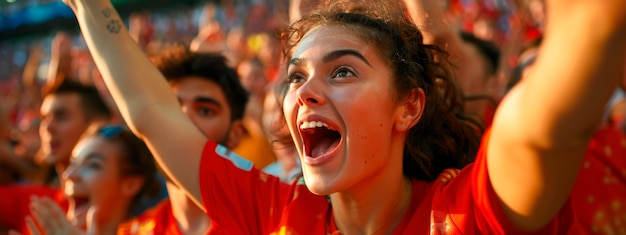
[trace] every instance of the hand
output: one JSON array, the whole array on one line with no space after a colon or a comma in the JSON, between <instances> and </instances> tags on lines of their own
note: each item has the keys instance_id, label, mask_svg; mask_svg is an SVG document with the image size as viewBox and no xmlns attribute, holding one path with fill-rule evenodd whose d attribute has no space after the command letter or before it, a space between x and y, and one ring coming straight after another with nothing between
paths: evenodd
<instances>
[{"instance_id":1,"label":"hand","mask_svg":"<svg viewBox=\"0 0 626 235\"><path fill-rule=\"evenodd\" d=\"M26 223L30 233L36 235L44 234L53 235L81 235L85 233L70 223L62 209L57 204L47 197L41 199L37 197L32 197L30 207L30 209L32 216L26 216Z\"/></svg>"},{"instance_id":2,"label":"hand","mask_svg":"<svg viewBox=\"0 0 626 235\"><path fill-rule=\"evenodd\" d=\"M70 36L67 33L63 32L58 32L52 41L51 50L51 54L53 54L53 56L70 56L72 47L72 44Z\"/></svg>"}]
</instances>

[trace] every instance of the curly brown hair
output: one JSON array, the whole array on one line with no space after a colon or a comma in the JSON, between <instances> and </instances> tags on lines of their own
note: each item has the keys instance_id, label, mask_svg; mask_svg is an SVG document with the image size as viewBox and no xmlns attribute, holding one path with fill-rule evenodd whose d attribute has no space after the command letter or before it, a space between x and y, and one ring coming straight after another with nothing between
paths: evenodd
<instances>
[{"instance_id":1,"label":"curly brown hair","mask_svg":"<svg viewBox=\"0 0 626 235\"><path fill-rule=\"evenodd\" d=\"M480 132L475 124L463 112L462 96L453 79L451 71L453 67L447 60L447 52L435 46L423 44L423 36L416 26L411 22L404 6L398 1L334 1L318 8L294 23L281 34L284 55L287 60L291 57L294 49L307 32L318 26L339 25L352 31L378 50L379 55L387 62L393 72L395 95L392 99L398 102L420 88L425 92L426 102L425 109L419 122L409 130L404 147L403 171L405 175L419 180L433 181L445 168L461 168L473 161L480 143ZM289 143L290 136L281 136L277 139L284 139L285 143ZM277 93L284 97L286 86L279 86L283 88Z\"/></svg>"}]
</instances>

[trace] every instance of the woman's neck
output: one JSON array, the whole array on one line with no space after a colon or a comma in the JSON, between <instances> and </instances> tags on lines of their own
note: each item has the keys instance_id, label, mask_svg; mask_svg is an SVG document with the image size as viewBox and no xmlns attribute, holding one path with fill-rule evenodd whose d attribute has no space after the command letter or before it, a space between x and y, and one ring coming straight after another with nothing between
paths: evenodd
<instances>
[{"instance_id":1,"label":"woman's neck","mask_svg":"<svg viewBox=\"0 0 626 235\"><path fill-rule=\"evenodd\" d=\"M103 210L100 208L96 211L91 226L96 226L93 228L87 228L88 232L90 230L96 232L93 234L97 235L112 234L117 234L118 225L127 219L128 219L128 215L130 203L126 203L125 205L119 204L115 206L109 206L107 210Z\"/></svg>"},{"instance_id":2,"label":"woman's neck","mask_svg":"<svg viewBox=\"0 0 626 235\"><path fill-rule=\"evenodd\" d=\"M187 196L185 192L172 183L167 182L167 188L172 208L172 212L178 227L183 234L205 234L209 229L211 224L210 220L204 211L200 208Z\"/></svg>"},{"instance_id":3,"label":"woman's neck","mask_svg":"<svg viewBox=\"0 0 626 235\"><path fill-rule=\"evenodd\" d=\"M401 176L400 178L391 180L380 180L379 183L369 181L369 186L365 186L366 190L358 192L344 192L332 194L331 197L332 208L336 224L339 230L346 234L388 234L393 231L401 222L411 202L412 186L411 180L407 177Z\"/></svg>"}]
</instances>

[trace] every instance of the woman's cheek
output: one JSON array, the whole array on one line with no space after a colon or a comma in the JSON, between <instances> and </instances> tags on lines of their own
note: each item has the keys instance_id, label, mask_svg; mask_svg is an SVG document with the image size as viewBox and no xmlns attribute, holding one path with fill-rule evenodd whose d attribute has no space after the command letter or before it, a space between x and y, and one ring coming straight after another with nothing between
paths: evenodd
<instances>
[{"instance_id":1,"label":"woman's cheek","mask_svg":"<svg viewBox=\"0 0 626 235\"><path fill-rule=\"evenodd\" d=\"M287 120L287 122L289 122L296 117L295 112L297 112L297 98L295 92L288 92L283 101L283 110L285 117Z\"/></svg>"}]
</instances>

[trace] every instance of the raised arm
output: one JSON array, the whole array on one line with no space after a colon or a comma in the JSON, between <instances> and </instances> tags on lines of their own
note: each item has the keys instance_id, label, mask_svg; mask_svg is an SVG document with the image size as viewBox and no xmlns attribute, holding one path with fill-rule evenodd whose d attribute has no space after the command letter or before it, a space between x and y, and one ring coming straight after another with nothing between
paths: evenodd
<instances>
[{"instance_id":1,"label":"raised arm","mask_svg":"<svg viewBox=\"0 0 626 235\"><path fill-rule=\"evenodd\" d=\"M456 51L462 42L459 34L444 21L444 16L442 7L440 1L424 0L404 0L405 5L411 18L416 26L419 28L423 35L425 44L435 44L444 47L448 50L452 49Z\"/></svg>"},{"instance_id":2,"label":"raised arm","mask_svg":"<svg viewBox=\"0 0 626 235\"><path fill-rule=\"evenodd\" d=\"M67 33L63 32L57 33L52 42L51 49L51 57L48 68L48 74L46 80L47 86L53 87L61 83L64 78L72 76L72 55L71 57L72 43L70 37Z\"/></svg>"},{"instance_id":3,"label":"raised arm","mask_svg":"<svg viewBox=\"0 0 626 235\"><path fill-rule=\"evenodd\" d=\"M500 199L506 215L514 225L525 230L536 230L546 225L565 203L571 191L590 139L600 123L605 104L623 75L626 50L626 2L622 0L583 0L577 1L547 0L548 21L545 40L534 68L524 80L506 96L497 111L487 152L487 162L490 179L496 193Z\"/></svg>"},{"instance_id":4,"label":"raised arm","mask_svg":"<svg viewBox=\"0 0 626 235\"><path fill-rule=\"evenodd\" d=\"M136 43L131 38L121 18L108 0L63 0L72 8L75 13L85 40L91 52L95 62L125 121L135 134L146 142L162 169L180 186L184 188L197 203L201 205L198 179L200 160L204 145L207 140L201 133L182 112L177 100L163 76L151 62Z\"/></svg>"},{"instance_id":5,"label":"raised arm","mask_svg":"<svg viewBox=\"0 0 626 235\"><path fill-rule=\"evenodd\" d=\"M485 78L481 77L475 72L477 67L483 66L480 62L483 58L475 58L479 55L468 51L468 47L462 40L459 29L456 29L448 25L444 20L444 13L441 4L442 1L424 0L404 0L405 5L411 18L416 26L420 29L424 38L424 44L436 45L446 50L449 54L449 60L454 65L453 70L457 82L466 96L481 95L485 95L486 91L483 90L484 85L483 83Z\"/></svg>"}]
</instances>

